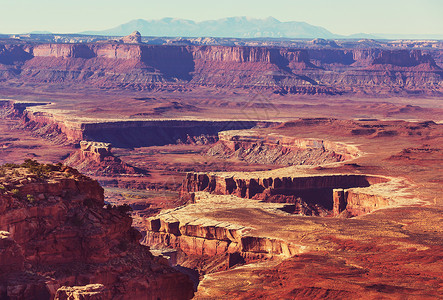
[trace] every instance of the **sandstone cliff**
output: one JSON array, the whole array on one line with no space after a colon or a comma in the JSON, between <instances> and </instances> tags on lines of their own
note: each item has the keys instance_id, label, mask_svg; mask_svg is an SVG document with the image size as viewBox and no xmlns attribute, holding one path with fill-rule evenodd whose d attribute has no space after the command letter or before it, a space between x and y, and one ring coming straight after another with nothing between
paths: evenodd
<instances>
[{"instance_id":1,"label":"sandstone cliff","mask_svg":"<svg viewBox=\"0 0 443 300\"><path fill-rule=\"evenodd\" d=\"M64 162L67 165L75 168L84 174L99 176L128 175L141 175L147 173L142 170L131 166L123 162L117 157L114 156L111 151L111 144L107 143L80 141L80 149L72 153Z\"/></svg>"},{"instance_id":2,"label":"sandstone cliff","mask_svg":"<svg viewBox=\"0 0 443 300\"><path fill-rule=\"evenodd\" d=\"M137 43L135 44L141 43L141 36L140 32L136 31L135 31L129 35L126 36L121 39L122 42L125 43Z\"/></svg>"},{"instance_id":3,"label":"sandstone cliff","mask_svg":"<svg viewBox=\"0 0 443 300\"><path fill-rule=\"evenodd\" d=\"M336 216L350 217L368 213L376 209L387 206L392 202L389 196L383 195L374 195L368 187L375 184L385 183L389 180L383 177L364 175L337 175L282 177L238 177L227 174L221 174L187 173L181 189L181 197L190 202L194 202L194 193L202 191L220 195L234 195L238 197L259 200L264 202L283 203L291 204L283 208L284 211L301 215Z\"/></svg>"},{"instance_id":4,"label":"sandstone cliff","mask_svg":"<svg viewBox=\"0 0 443 300\"><path fill-rule=\"evenodd\" d=\"M138 43L137 34L125 38L126 43L53 44L0 44L0 79L7 82L38 83L62 83L90 84L100 87L127 87L139 89L154 89L165 85L180 86L184 84L192 86L210 86L264 89L269 89L282 94L288 93L331 94L362 91L369 92L376 90L385 92L397 88L402 88L406 91L441 92L442 84L442 68L436 64L433 54L439 60L438 51L428 52L417 50L396 50L379 48L295 49L280 47L220 46L172 46L133 44L128 43Z\"/></svg>"},{"instance_id":5,"label":"sandstone cliff","mask_svg":"<svg viewBox=\"0 0 443 300\"><path fill-rule=\"evenodd\" d=\"M261 136L252 129L250 130L243 130L225 131L218 133L219 141L207 151L207 155L224 158L232 158L245 161L249 163L285 165L313 165L338 162L357 157L359 153L358 149L354 146L341 143L335 143L318 139L303 139L278 135L271 135Z\"/></svg>"},{"instance_id":6,"label":"sandstone cliff","mask_svg":"<svg viewBox=\"0 0 443 300\"><path fill-rule=\"evenodd\" d=\"M94 181L65 166L57 165L41 165L29 160L21 165L6 165L1 167L0 182L0 230L7 231L0 234L0 265L0 294L8 299L53 299L57 293L57 299L67 299L80 286L100 283L106 288L99 293L120 299L189 299L193 296L192 284L185 275L178 273L168 266L164 259L152 256L146 247L141 246L138 242L140 234L131 227L132 220L125 207L104 206L103 189ZM71 290L69 286L77 286Z\"/></svg>"},{"instance_id":7,"label":"sandstone cliff","mask_svg":"<svg viewBox=\"0 0 443 300\"><path fill-rule=\"evenodd\" d=\"M22 110L15 108L16 104L11 101L2 101L0 105L5 109L0 111L15 117L21 118L21 128L31 131L35 135L48 139L58 144L66 144L79 143L83 140L87 140L101 142L110 143L116 147L126 148L131 147L157 146L170 144L183 143L193 144L210 143L216 140L216 136L219 131L226 130L251 128L257 125L266 126L273 124L272 122L246 121L239 121L183 120L160 120L99 122L87 122L71 121L64 116L46 112L42 112L38 110L34 111L31 106L25 110L26 105L33 106L25 103Z\"/></svg>"}]
</instances>

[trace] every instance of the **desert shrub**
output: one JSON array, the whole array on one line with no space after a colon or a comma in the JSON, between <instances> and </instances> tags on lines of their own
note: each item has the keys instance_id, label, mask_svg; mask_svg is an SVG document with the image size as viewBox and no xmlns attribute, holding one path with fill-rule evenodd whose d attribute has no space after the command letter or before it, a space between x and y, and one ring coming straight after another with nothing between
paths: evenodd
<instances>
[{"instance_id":1,"label":"desert shrub","mask_svg":"<svg viewBox=\"0 0 443 300\"><path fill-rule=\"evenodd\" d=\"M28 193L26 197L28 202L33 203L35 202L35 199L33 195L29 194Z\"/></svg>"},{"instance_id":2,"label":"desert shrub","mask_svg":"<svg viewBox=\"0 0 443 300\"><path fill-rule=\"evenodd\" d=\"M0 190L5 190L6 188L4 185L0 184Z\"/></svg>"},{"instance_id":3,"label":"desert shrub","mask_svg":"<svg viewBox=\"0 0 443 300\"><path fill-rule=\"evenodd\" d=\"M117 210L122 213L128 213L132 211L133 210L132 207L127 204L122 204L124 205L120 205L116 206Z\"/></svg>"},{"instance_id":4,"label":"desert shrub","mask_svg":"<svg viewBox=\"0 0 443 300\"><path fill-rule=\"evenodd\" d=\"M50 164L40 164L35 160L30 159L26 159L21 165L21 167L27 168L32 173L36 175L40 178L45 178L56 168L54 165Z\"/></svg>"},{"instance_id":5,"label":"desert shrub","mask_svg":"<svg viewBox=\"0 0 443 300\"><path fill-rule=\"evenodd\" d=\"M15 168L19 168L20 166L20 165L12 163L7 163L2 166L5 168L10 168L8 169Z\"/></svg>"},{"instance_id":6,"label":"desert shrub","mask_svg":"<svg viewBox=\"0 0 443 300\"><path fill-rule=\"evenodd\" d=\"M34 168L38 166L40 164L35 160L30 159L26 159L25 158L24 163L21 164L21 167L31 169L29 168Z\"/></svg>"}]
</instances>

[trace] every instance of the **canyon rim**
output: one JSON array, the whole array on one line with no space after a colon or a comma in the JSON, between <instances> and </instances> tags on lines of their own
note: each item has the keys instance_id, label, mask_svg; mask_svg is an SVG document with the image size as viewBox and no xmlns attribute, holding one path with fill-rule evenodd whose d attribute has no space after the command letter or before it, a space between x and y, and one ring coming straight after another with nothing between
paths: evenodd
<instances>
[{"instance_id":1,"label":"canyon rim","mask_svg":"<svg viewBox=\"0 0 443 300\"><path fill-rule=\"evenodd\" d=\"M433 39L384 39L368 36L349 37L336 35L323 28L300 22L281 22L272 18L261 20L241 17L202 22L176 19L130 22L108 31L77 34L0 34L0 299L386 299L439 299L443 293L443 40ZM152 36L143 35L132 26L149 24ZM157 28L161 33L182 32L155 36Z\"/></svg>"}]
</instances>

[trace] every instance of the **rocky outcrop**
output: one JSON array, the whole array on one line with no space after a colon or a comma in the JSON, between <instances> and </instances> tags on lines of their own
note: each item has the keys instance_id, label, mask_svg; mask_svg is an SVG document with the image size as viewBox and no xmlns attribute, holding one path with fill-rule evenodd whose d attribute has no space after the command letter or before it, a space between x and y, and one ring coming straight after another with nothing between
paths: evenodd
<instances>
[{"instance_id":1,"label":"rocky outcrop","mask_svg":"<svg viewBox=\"0 0 443 300\"><path fill-rule=\"evenodd\" d=\"M89 284L91 285L68 287L64 286L58 289L56 294L54 300L103 300L110 299L112 296L111 292L104 286L101 284Z\"/></svg>"},{"instance_id":2,"label":"rocky outcrop","mask_svg":"<svg viewBox=\"0 0 443 300\"><path fill-rule=\"evenodd\" d=\"M244 131L224 131L219 133L219 142L209 149L206 154L211 156L220 157L225 159L232 158L243 160L249 163L284 165L313 165L337 162L355 158L359 155L358 148L354 146L317 139L304 139L279 135L269 135L261 136L252 130Z\"/></svg>"},{"instance_id":3,"label":"rocky outcrop","mask_svg":"<svg viewBox=\"0 0 443 300\"><path fill-rule=\"evenodd\" d=\"M183 183L180 196L185 200L193 202L193 193L201 191L222 195L235 195L239 197L259 200L267 202L284 203L292 204L283 209L284 211L306 215L316 215L321 216L338 215L346 210L348 215L353 216L364 214L378 208L385 207L389 204L389 199L383 196L373 196L365 194L365 189L353 189L368 187L375 184L388 182L388 178L368 175L342 174L314 176L280 177L267 177L263 178L245 177L246 178L218 174L188 173ZM341 188L342 194L337 193Z\"/></svg>"},{"instance_id":4,"label":"rocky outcrop","mask_svg":"<svg viewBox=\"0 0 443 300\"><path fill-rule=\"evenodd\" d=\"M226 222L218 221L209 215L205 217L200 216L215 211L225 211L235 207L241 207L267 210L272 214L279 212L286 205L282 204L267 203L263 204L255 200L243 199L233 196L216 196L201 192L195 194L195 203L175 209L165 210L155 217L145 219L143 229L144 238L141 243L160 249L173 248L188 257L208 258L207 265L211 258L219 264L216 269L219 270L228 269L238 264L277 257L289 257L301 252L303 247L297 244L277 238L258 236L250 233L251 228L240 225L233 222Z\"/></svg>"},{"instance_id":5,"label":"rocky outcrop","mask_svg":"<svg viewBox=\"0 0 443 300\"><path fill-rule=\"evenodd\" d=\"M55 44L10 44L0 45L0 79L14 82L91 84L100 87L121 87L141 89L155 89L165 85L178 88L184 85L195 86L207 86L267 89L283 94L287 93L332 94L363 91L370 92L390 91L396 88L402 88L406 91L441 92L442 80L442 70L431 55L439 59L438 51L426 52L419 50L396 50L379 48L319 49L296 49L280 47L222 46L181 46L139 45L140 37L136 32L122 39L123 43Z\"/></svg>"},{"instance_id":6,"label":"rocky outcrop","mask_svg":"<svg viewBox=\"0 0 443 300\"><path fill-rule=\"evenodd\" d=\"M159 120L137 121L93 122L84 122L72 121L61 115L44 112L29 107L28 109L21 112L14 110L14 115L23 118L20 127L30 131L35 135L48 139L58 144L66 144L79 143L83 140L110 143L114 146L120 148L154 146L160 146L170 144L185 143L198 144L215 142L218 132L225 130L252 128L258 124L262 126L270 126L273 122L247 121L217 121L203 120L199 121L195 120Z\"/></svg>"},{"instance_id":7,"label":"rocky outcrop","mask_svg":"<svg viewBox=\"0 0 443 300\"><path fill-rule=\"evenodd\" d=\"M135 31L129 35L126 36L121 39L122 42L125 43L133 43L137 44L141 43L141 36L140 32L136 31Z\"/></svg>"},{"instance_id":8,"label":"rocky outcrop","mask_svg":"<svg viewBox=\"0 0 443 300\"><path fill-rule=\"evenodd\" d=\"M127 175L141 175L147 173L142 170L131 166L123 162L119 158L114 156L111 151L112 147L110 143L80 141L80 149L74 152L66 159L64 163L69 166L74 167L84 174L99 176L110 176L126 174Z\"/></svg>"},{"instance_id":9,"label":"rocky outcrop","mask_svg":"<svg viewBox=\"0 0 443 300\"><path fill-rule=\"evenodd\" d=\"M4 279L6 274L24 270L24 260L23 251L21 247L12 239L9 232L5 231L0 231L0 279Z\"/></svg>"},{"instance_id":10,"label":"rocky outcrop","mask_svg":"<svg viewBox=\"0 0 443 300\"><path fill-rule=\"evenodd\" d=\"M41 165L29 160L20 166L12 165L2 167L0 197L0 230L7 230L10 234L2 233L0 244L0 257L1 267L11 271L0 279L0 290L4 296L20 299L33 299L38 291L39 299L51 299L57 294L58 299L75 299L79 293L94 294L90 287L83 289L66 287L100 283L104 285L111 296L123 299L150 299L165 298L188 299L193 295L192 284L185 275L178 273L168 266L164 259L152 256L146 247L141 246L138 242L140 234L131 227L132 219L127 213L127 207L104 206L103 189L94 181L65 166L57 165ZM60 292L56 290L65 285Z\"/></svg>"},{"instance_id":11,"label":"rocky outcrop","mask_svg":"<svg viewBox=\"0 0 443 300\"><path fill-rule=\"evenodd\" d=\"M80 144L81 156L80 158L84 160L87 159L94 161L98 163L103 162L107 157L112 156L111 149L111 144L107 143L81 141Z\"/></svg>"},{"instance_id":12,"label":"rocky outcrop","mask_svg":"<svg viewBox=\"0 0 443 300\"><path fill-rule=\"evenodd\" d=\"M407 197L403 200L411 203L408 194L403 190L406 186L397 179L379 176L355 174L305 175L300 174L290 177L271 177L273 171L245 174L205 173L188 173L183 185L182 195L189 197L188 205L163 211L156 216L145 219L143 227L143 243L157 249L173 248L177 250L176 257L172 260L202 271L202 275L209 272L229 269L238 264L281 258L288 258L303 252L306 248L299 244L298 240L284 239L285 232L279 238L275 231L284 230L286 222L304 222L302 218L296 218L293 214L308 216L349 218L373 212L378 209L400 204L400 200L392 196L392 191ZM276 227L269 222L268 218L281 223ZM319 218L306 218L306 224L311 224L312 219L319 220ZM264 231L257 232L256 228L264 225ZM193 257L198 257L197 262L192 262ZM179 258L182 254L187 258Z\"/></svg>"},{"instance_id":13,"label":"rocky outcrop","mask_svg":"<svg viewBox=\"0 0 443 300\"><path fill-rule=\"evenodd\" d=\"M147 222L162 222L166 226L158 228L147 227L146 235L143 239L144 244L178 249L187 255L207 256L211 257L223 254L238 254L243 258L243 262L248 262L265 258L269 258L279 255L289 257L299 253L300 247L278 239L250 236L243 236L230 227L224 228L221 226L210 226L202 224L181 224L175 220L174 222L168 223L164 220L155 218ZM170 227L176 227L180 230L171 230ZM228 234L217 234L217 232L228 232Z\"/></svg>"},{"instance_id":14,"label":"rocky outcrop","mask_svg":"<svg viewBox=\"0 0 443 300\"><path fill-rule=\"evenodd\" d=\"M31 108L29 108L20 113L15 110L16 114L15 116L21 118L21 123L19 127L31 132L33 135L48 139L57 144L72 144L81 141L83 136L81 125L81 123L68 121L65 117L44 112L33 112Z\"/></svg>"}]
</instances>

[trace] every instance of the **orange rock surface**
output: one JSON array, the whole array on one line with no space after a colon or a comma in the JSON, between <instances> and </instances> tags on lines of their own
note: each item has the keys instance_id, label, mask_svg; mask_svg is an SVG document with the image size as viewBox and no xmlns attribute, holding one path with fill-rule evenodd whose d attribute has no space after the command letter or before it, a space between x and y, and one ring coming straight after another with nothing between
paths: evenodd
<instances>
[{"instance_id":1,"label":"orange rock surface","mask_svg":"<svg viewBox=\"0 0 443 300\"><path fill-rule=\"evenodd\" d=\"M104 206L103 189L94 181L65 166L57 165L40 165L29 160L22 165L6 165L1 167L0 222L0 229L10 233L1 232L0 257L2 272L0 288L4 296L19 299L29 299L37 295L39 299L52 299L56 293L59 300L67 295L76 293L63 288L63 293L56 290L62 286L75 286L100 283L108 289L110 296L125 299L143 299L166 298L189 299L193 294L192 284L186 276L171 269L163 259L152 256L147 248L138 243L139 233L131 227L132 220L124 206L120 207Z\"/></svg>"},{"instance_id":2,"label":"orange rock surface","mask_svg":"<svg viewBox=\"0 0 443 300\"><path fill-rule=\"evenodd\" d=\"M35 83L57 82L93 85L97 87L122 87L146 90L161 88L184 89L188 87L203 86L266 89L279 94L314 94L333 95L348 92L359 92L366 89L372 93L380 92L387 93L398 90L413 92L422 92L430 94L441 93L441 68L432 56L439 59L441 48L431 52L407 49L395 50L389 48L371 47L364 49L357 48L327 49L297 49L282 47L224 46L173 46L140 44L140 34L135 33L122 39L122 43L47 44L19 43L12 41L0 44L0 77L8 82Z\"/></svg>"},{"instance_id":3,"label":"orange rock surface","mask_svg":"<svg viewBox=\"0 0 443 300\"><path fill-rule=\"evenodd\" d=\"M131 204L135 209L133 217L143 237L130 230L131 218L114 208L103 208L103 195L97 184L72 171L55 171L54 181L40 179L21 168L6 173L15 181L7 182L0 206L0 229L10 232L1 234L0 248L2 267L12 272L1 283L0 292L25 298L34 295L66 297L101 297L110 293L137 298L151 288L158 297L192 296L189 279L168 267L165 259L152 257L136 240L140 238L157 253L162 253L184 273L193 276L197 299L318 298L343 299L438 299L443 292L442 176L443 168L442 150L441 51L437 42L434 50L386 49L367 42L367 48L331 49L312 48L199 46L159 46L116 42L78 44L16 43L0 45L0 96L7 98L0 101L0 161L21 163L27 157L54 163L70 157L80 165L97 164L99 172L95 176L113 188L107 188L107 202ZM107 147L74 148L81 140L111 143L115 146L112 157ZM142 169L151 175L142 178L127 176L129 166ZM107 170L115 170L114 176L100 176Z\"/></svg>"}]
</instances>

